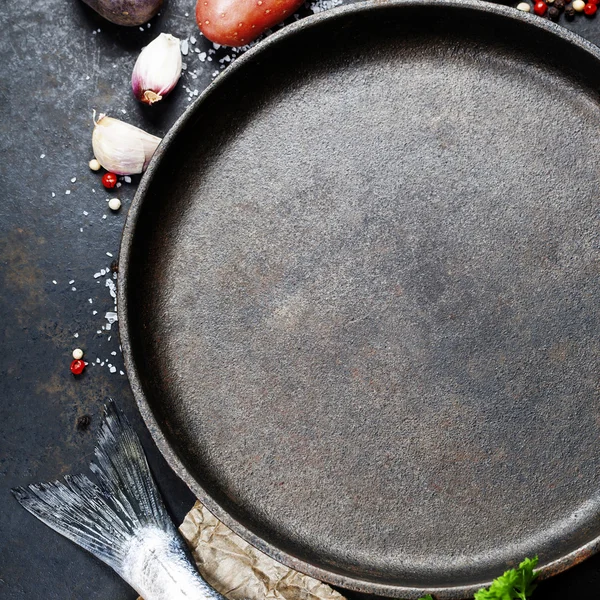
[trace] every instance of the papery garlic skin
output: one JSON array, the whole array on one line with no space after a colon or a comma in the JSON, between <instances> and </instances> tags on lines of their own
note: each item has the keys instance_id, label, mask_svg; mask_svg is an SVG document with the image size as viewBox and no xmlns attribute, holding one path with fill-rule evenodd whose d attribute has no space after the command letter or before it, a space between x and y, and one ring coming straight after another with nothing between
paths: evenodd
<instances>
[{"instance_id":1,"label":"papery garlic skin","mask_svg":"<svg viewBox=\"0 0 600 600\"><path fill-rule=\"evenodd\" d=\"M151 105L159 101L173 89L181 76L182 66L182 61L180 49L180 40L172 35L162 33L142 50L135 64L132 76L132 87L134 95L142 102Z\"/></svg>"},{"instance_id":2,"label":"papery garlic skin","mask_svg":"<svg viewBox=\"0 0 600 600\"><path fill-rule=\"evenodd\" d=\"M147 167L156 149L160 143L161 139L125 122L101 114L95 124L92 139L92 144L95 157L105 170L118 175L129 175L142 173Z\"/></svg>"}]
</instances>

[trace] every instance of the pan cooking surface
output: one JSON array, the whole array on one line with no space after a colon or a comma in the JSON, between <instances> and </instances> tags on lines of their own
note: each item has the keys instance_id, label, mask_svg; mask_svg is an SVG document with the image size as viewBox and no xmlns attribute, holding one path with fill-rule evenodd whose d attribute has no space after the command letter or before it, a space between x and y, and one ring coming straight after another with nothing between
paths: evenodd
<instances>
[{"instance_id":1,"label":"pan cooking surface","mask_svg":"<svg viewBox=\"0 0 600 600\"><path fill-rule=\"evenodd\" d=\"M595 549L600 527L598 438L600 415L598 390L600 263L598 58L591 46L562 29L504 8L474 3L373 2L305 20L276 35L226 71L168 136L140 188L125 230L120 273L121 334L134 392L157 443L174 467L211 510L250 541L285 563L336 584L360 590L417 598L421 588L441 588L439 597L462 597L525 557L539 554L546 575L567 567Z\"/></svg>"}]
</instances>

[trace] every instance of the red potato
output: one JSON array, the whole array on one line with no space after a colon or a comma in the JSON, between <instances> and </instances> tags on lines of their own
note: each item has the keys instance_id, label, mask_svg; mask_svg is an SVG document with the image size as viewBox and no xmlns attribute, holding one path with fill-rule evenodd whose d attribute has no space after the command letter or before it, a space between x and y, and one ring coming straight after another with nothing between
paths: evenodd
<instances>
[{"instance_id":1,"label":"red potato","mask_svg":"<svg viewBox=\"0 0 600 600\"><path fill-rule=\"evenodd\" d=\"M196 11L196 21L203 34L211 41L228 46L242 46L257 38L264 31L282 21L289 16L304 3L304 0L197 0Z\"/></svg>"}]
</instances>

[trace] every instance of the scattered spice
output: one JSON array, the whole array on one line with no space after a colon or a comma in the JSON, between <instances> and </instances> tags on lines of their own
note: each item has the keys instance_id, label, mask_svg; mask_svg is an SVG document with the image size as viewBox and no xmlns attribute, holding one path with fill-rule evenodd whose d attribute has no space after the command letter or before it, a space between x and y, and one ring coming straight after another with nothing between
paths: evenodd
<instances>
[{"instance_id":1,"label":"scattered spice","mask_svg":"<svg viewBox=\"0 0 600 600\"><path fill-rule=\"evenodd\" d=\"M100 170L101 166L98 160L94 158L95 159L90 160L88 164L90 169L93 171L97 171Z\"/></svg>"},{"instance_id":2,"label":"scattered spice","mask_svg":"<svg viewBox=\"0 0 600 600\"><path fill-rule=\"evenodd\" d=\"M560 10L554 6L551 6L548 10L548 16L552 21L556 22L559 20L560 14Z\"/></svg>"},{"instance_id":3,"label":"scattered spice","mask_svg":"<svg viewBox=\"0 0 600 600\"><path fill-rule=\"evenodd\" d=\"M114 211L118 211L121 207L121 201L117 198L112 198L111 200L110 198L108 205L110 209Z\"/></svg>"},{"instance_id":4,"label":"scattered spice","mask_svg":"<svg viewBox=\"0 0 600 600\"><path fill-rule=\"evenodd\" d=\"M74 349L72 353L73 359L77 360L81 360L83 357L83 352L81 349L77 348L75 349Z\"/></svg>"},{"instance_id":5,"label":"scattered spice","mask_svg":"<svg viewBox=\"0 0 600 600\"><path fill-rule=\"evenodd\" d=\"M595 16L600 0L573 0L572 4L570 0L534 0L533 6L533 10L536 15L549 19L556 22L560 19L560 14L564 11L566 20L572 20L577 12L583 12L586 16L591 17ZM516 7L519 11L530 12L532 6L527 2L521 0Z\"/></svg>"},{"instance_id":6,"label":"scattered spice","mask_svg":"<svg viewBox=\"0 0 600 600\"><path fill-rule=\"evenodd\" d=\"M83 415L77 418L76 427L78 431L84 431L88 429L91 423L91 417L88 415Z\"/></svg>"},{"instance_id":7,"label":"scattered spice","mask_svg":"<svg viewBox=\"0 0 600 600\"><path fill-rule=\"evenodd\" d=\"M117 176L113 173L109 172L105 174L104 174L102 178L102 184L103 184L105 188L110 189L114 188L117 182Z\"/></svg>"},{"instance_id":8,"label":"scattered spice","mask_svg":"<svg viewBox=\"0 0 600 600\"><path fill-rule=\"evenodd\" d=\"M85 364L83 360L76 360L78 359L72 361L70 368L71 372L75 375L79 375L83 372L85 368Z\"/></svg>"},{"instance_id":9,"label":"scattered spice","mask_svg":"<svg viewBox=\"0 0 600 600\"><path fill-rule=\"evenodd\" d=\"M113 273L118 273L119 269L118 261L117 260L113 260L110 266L110 271Z\"/></svg>"}]
</instances>

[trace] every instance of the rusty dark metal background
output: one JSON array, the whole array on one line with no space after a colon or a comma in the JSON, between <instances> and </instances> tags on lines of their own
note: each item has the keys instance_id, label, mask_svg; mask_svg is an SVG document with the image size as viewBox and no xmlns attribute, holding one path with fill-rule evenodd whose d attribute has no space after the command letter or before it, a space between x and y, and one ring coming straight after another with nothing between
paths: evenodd
<instances>
[{"instance_id":1,"label":"rusty dark metal background","mask_svg":"<svg viewBox=\"0 0 600 600\"><path fill-rule=\"evenodd\" d=\"M135 101L128 90L131 70L140 48L164 30L182 38L197 34L191 0L166 0L161 14L143 31L113 27L76 0L39 0L34 3L6 0L0 4L0 190L0 322L0 599L81 600L136 599L136 594L107 567L24 512L9 494L10 487L84 471L91 456L102 403L108 395L116 398L138 430L160 488L174 517L180 520L193 503L193 496L167 466L139 417L126 377L110 373L107 366L90 368L77 380L68 371L71 350L77 345L85 349L87 358L109 360L122 370L118 339L100 328L105 322L104 313L114 305L102 278L99 284L94 274L111 264L107 251L117 257L121 230L137 181L112 192L124 202L121 214L108 213L97 175L88 171L92 108L122 115L127 121L163 136L189 103L187 89L204 90L229 51L218 48L212 62L200 63L194 53L183 59L189 65L180 85L167 100L150 110ZM535 599L594 598L600 588L600 556L596 556L540 585ZM596 43L600 42L600 20L581 18L562 24ZM574 160L585 160L593 173L593 161L578 150L569 158L545 155L546 169L568 169ZM93 417L89 431L76 431L76 419L85 413ZM196 47L207 52L213 45L199 37ZM491 111L503 109L501 100ZM347 592L352 599L364 596ZM516 495L520 485L512 483Z\"/></svg>"},{"instance_id":2,"label":"rusty dark metal background","mask_svg":"<svg viewBox=\"0 0 600 600\"><path fill-rule=\"evenodd\" d=\"M170 132L140 188L124 232L120 278L121 334L133 390L150 430L172 466L215 513L254 544L284 562L330 582L364 592L416 598L429 590L441 598L464 598L524 557L538 554L544 575L561 570L597 549L600 529L598 342L600 330L599 172L591 158L600 155L599 115L600 53L594 46L545 21L498 6L473 2L416 2L370 2L297 22L236 62Z\"/></svg>"}]
</instances>

